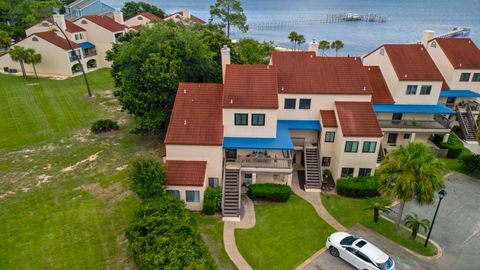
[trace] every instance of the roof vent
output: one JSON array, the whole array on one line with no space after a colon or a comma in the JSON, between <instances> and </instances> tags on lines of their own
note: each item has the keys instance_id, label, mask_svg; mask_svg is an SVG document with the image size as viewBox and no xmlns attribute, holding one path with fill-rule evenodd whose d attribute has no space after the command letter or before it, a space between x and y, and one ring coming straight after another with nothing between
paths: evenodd
<instances>
[{"instance_id":1,"label":"roof vent","mask_svg":"<svg viewBox=\"0 0 480 270\"><path fill-rule=\"evenodd\" d=\"M357 59L357 57L354 57L354 61L358 60Z\"/></svg>"},{"instance_id":2,"label":"roof vent","mask_svg":"<svg viewBox=\"0 0 480 270\"><path fill-rule=\"evenodd\" d=\"M462 63L459 63L459 67L462 67Z\"/></svg>"},{"instance_id":3,"label":"roof vent","mask_svg":"<svg viewBox=\"0 0 480 270\"><path fill-rule=\"evenodd\" d=\"M408 77L406 73L404 76L406 79Z\"/></svg>"},{"instance_id":4,"label":"roof vent","mask_svg":"<svg viewBox=\"0 0 480 270\"><path fill-rule=\"evenodd\" d=\"M367 87L365 85L363 88L363 91L366 91Z\"/></svg>"},{"instance_id":5,"label":"roof vent","mask_svg":"<svg viewBox=\"0 0 480 270\"><path fill-rule=\"evenodd\" d=\"M187 120L184 120L184 125L187 125Z\"/></svg>"},{"instance_id":6,"label":"roof vent","mask_svg":"<svg viewBox=\"0 0 480 270\"><path fill-rule=\"evenodd\" d=\"M233 104L233 99L230 99L230 104Z\"/></svg>"},{"instance_id":7,"label":"roof vent","mask_svg":"<svg viewBox=\"0 0 480 270\"><path fill-rule=\"evenodd\" d=\"M470 40L467 42L470 44L473 42Z\"/></svg>"},{"instance_id":8,"label":"roof vent","mask_svg":"<svg viewBox=\"0 0 480 270\"><path fill-rule=\"evenodd\" d=\"M372 68L368 67L368 71L372 70L370 69Z\"/></svg>"},{"instance_id":9,"label":"roof vent","mask_svg":"<svg viewBox=\"0 0 480 270\"><path fill-rule=\"evenodd\" d=\"M267 65L267 69L271 68L269 67L271 66Z\"/></svg>"},{"instance_id":10,"label":"roof vent","mask_svg":"<svg viewBox=\"0 0 480 270\"><path fill-rule=\"evenodd\" d=\"M183 92L185 95L187 93L187 89L184 89Z\"/></svg>"},{"instance_id":11,"label":"roof vent","mask_svg":"<svg viewBox=\"0 0 480 270\"><path fill-rule=\"evenodd\" d=\"M424 49L423 45L421 48L421 51L425 50Z\"/></svg>"},{"instance_id":12,"label":"roof vent","mask_svg":"<svg viewBox=\"0 0 480 270\"><path fill-rule=\"evenodd\" d=\"M283 85L281 88L281 91L284 91L285 89Z\"/></svg>"}]
</instances>

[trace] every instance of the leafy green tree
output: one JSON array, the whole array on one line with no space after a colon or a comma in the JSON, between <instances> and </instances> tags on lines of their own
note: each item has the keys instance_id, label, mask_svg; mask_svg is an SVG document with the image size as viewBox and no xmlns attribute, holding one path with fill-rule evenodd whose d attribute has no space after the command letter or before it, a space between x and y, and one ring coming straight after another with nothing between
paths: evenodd
<instances>
[{"instance_id":1,"label":"leafy green tree","mask_svg":"<svg viewBox=\"0 0 480 270\"><path fill-rule=\"evenodd\" d=\"M291 32L290 33L288 37L292 44L292 50L295 50L296 48L296 44L298 37L299 34L297 32L293 31Z\"/></svg>"},{"instance_id":2,"label":"leafy green tree","mask_svg":"<svg viewBox=\"0 0 480 270\"><path fill-rule=\"evenodd\" d=\"M338 51L344 47L344 43L340 40L336 40L331 43L330 48L335 49L336 55L338 58Z\"/></svg>"},{"instance_id":3,"label":"leafy green tree","mask_svg":"<svg viewBox=\"0 0 480 270\"><path fill-rule=\"evenodd\" d=\"M245 15L240 1L236 0L216 0L215 4L210 6L210 16L211 14L210 23L216 19L220 20L220 25L227 30L227 37L230 38L230 30L231 26L235 26L244 33L248 31L247 19Z\"/></svg>"},{"instance_id":4,"label":"leafy green tree","mask_svg":"<svg viewBox=\"0 0 480 270\"><path fill-rule=\"evenodd\" d=\"M35 49L29 48L25 50L25 60L24 58L25 63L30 64L32 64L33 68L36 78L38 78L38 75L36 69L36 64L37 64L41 63L42 59L42 57L40 53L36 53Z\"/></svg>"},{"instance_id":5,"label":"leafy green tree","mask_svg":"<svg viewBox=\"0 0 480 270\"><path fill-rule=\"evenodd\" d=\"M323 50L322 51L322 55L325 55L325 50L331 49L330 48L330 42L326 40L321 40L319 43L319 49Z\"/></svg>"},{"instance_id":6,"label":"leafy green tree","mask_svg":"<svg viewBox=\"0 0 480 270\"><path fill-rule=\"evenodd\" d=\"M426 233L430 224L430 220L426 219L422 219L415 213L411 213L406 216L405 221L405 225L412 230L412 232L411 236L413 240L415 240L419 230L421 227Z\"/></svg>"},{"instance_id":7,"label":"leafy green tree","mask_svg":"<svg viewBox=\"0 0 480 270\"><path fill-rule=\"evenodd\" d=\"M183 201L176 199L176 197L170 194L165 195L154 199L150 199L143 202L135 213L133 218L126 231L126 235L137 266L140 270L155 269L216 269L216 265L202 240L195 220L192 213L185 207Z\"/></svg>"},{"instance_id":8,"label":"leafy green tree","mask_svg":"<svg viewBox=\"0 0 480 270\"><path fill-rule=\"evenodd\" d=\"M146 199L161 196L164 191L164 182L166 171L164 165L158 161L153 159L147 159L143 160L138 160L132 163L131 168L130 176L129 176L132 186L132 190L136 192L141 198Z\"/></svg>"},{"instance_id":9,"label":"leafy green tree","mask_svg":"<svg viewBox=\"0 0 480 270\"><path fill-rule=\"evenodd\" d=\"M130 2L126 2L121 10L123 13L125 19L128 19L133 17L143 12L149 12L161 18L165 17L165 13L162 9L157 7L153 5L142 1L140 2L128 1Z\"/></svg>"},{"instance_id":10,"label":"leafy green tree","mask_svg":"<svg viewBox=\"0 0 480 270\"><path fill-rule=\"evenodd\" d=\"M406 147L402 146L390 152L382 162L380 166L377 170L380 184L380 190L383 194L396 199L400 201L400 207L396 223L397 230L402 219L404 207L406 202L414 201L420 205L424 205L433 203L436 192L445 186L443 178L445 167L444 163L436 157L432 150L424 142L410 142Z\"/></svg>"},{"instance_id":11,"label":"leafy green tree","mask_svg":"<svg viewBox=\"0 0 480 270\"><path fill-rule=\"evenodd\" d=\"M0 30L0 47L5 48L3 49L8 50L9 47L11 43L11 39L12 39L10 34L6 31Z\"/></svg>"},{"instance_id":12,"label":"leafy green tree","mask_svg":"<svg viewBox=\"0 0 480 270\"><path fill-rule=\"evenodd\" d=\"M118 98L122 107L138 120L138 124L134 132L144 134L161 134L166 131L179 82L213 82L221 77L221 69L214 60L214 53L210 51L199 32L188 28L177 27L171 23L166 23L143 29L138 36L134 37L129 41L117 46L107 54L107 59L112 61L112 74L115 84L119 88L114 93Z\"/></svg>"},{"instance_id":13,"label":"leafy green tree","mask_svg":"<svg viewBox=\"0 0 480 270\"><path fill-rule=\"evenodd\" d=\"M269 64L271 54L274 48L271 42L265 42L261 43L256 40L248 38L243 38L245 39L240 39L238 43L233 44L233 49L234 53L238 59L233 63L242 64Z\"/></svg>"},{"instance_id":14,"label":"leafy green tree","mask_svg":"<svg viewBox=\"0 0 480 270\"><path fill-rule=\"evenodd\" d=\"M13 49L10 50L10 54L13 61L21 63L20 64L21 68L23 77L26 77L26 73L24 65L24 63L26 59L26 49L20 46L14 46Z\"/></svg>"},{"instance_id":15,"label":"leafy green tree","mask_svg":"<svg viewBox=\"0 0 480 270\"><path fill-rule=\"evenodd\" d=\"M388 213L392 211L390 207L389 206L391 205L391 201L387 199L380 197L373 197L367 199L368 207L363 210L373 210L374 212L373 219L375 223L377 223L379 218L380 212L383 212Z\"/></svg>"}]
</instances>

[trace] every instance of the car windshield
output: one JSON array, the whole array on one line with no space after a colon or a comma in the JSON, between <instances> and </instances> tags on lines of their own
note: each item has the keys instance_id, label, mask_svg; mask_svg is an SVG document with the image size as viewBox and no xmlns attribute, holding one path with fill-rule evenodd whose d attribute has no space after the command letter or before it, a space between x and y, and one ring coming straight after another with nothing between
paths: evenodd
<instances>
[{"instance_id":1,"label":"car windshield","mask_svg":"<svg viewBox=\"0 0 480 270\"><path fill-rule=\"evenodd\" d=\"M386 270L390 269L393 265L394 263L392 259L391 258L387 258L389 259L385 262L383 263L378 263L378 266L380 270Z\"/></svg>"},{"instance_id":2,"label":"car windshield","mask_svg":"<svg viewBox=\"0 0 480 270\"><path fill-rule=\"evenodd\" d=\"M359 238L357 238L353 236L349 236L347 237L346 237L340 241L340 244L343 245L352 245L352 243L356 241Z\"/></svg>"}]
</instances>

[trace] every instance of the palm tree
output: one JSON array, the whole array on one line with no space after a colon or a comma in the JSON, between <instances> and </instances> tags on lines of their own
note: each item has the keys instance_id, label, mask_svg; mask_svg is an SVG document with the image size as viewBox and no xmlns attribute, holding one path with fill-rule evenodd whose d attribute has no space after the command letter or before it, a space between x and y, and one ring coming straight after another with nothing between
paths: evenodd
<instances>
[{"instance_id":1,"label":"palm tree","mask_svg":"<svg viewBox=\"0 0 480 270\"><path fill-rule=\"evenodd\" d=\"M430 220L426 219L420 219L416 213L411 213L406 216L405 221L405 225L412 230L412 234L411 236L414 241L420 228L424 228L423 229L426 233L430 224Z\"/></svg>"},{"instance_id":2,"label":"palm tree","mask_svg":"<svg viewBox=\"0 0 480 270\"><path fill-rule=\"evenodd\" d=\"M26 55L25 62L25 63L30 64L32 64L34 71L36 77L38 78L36 67L35 65L41 63L42 59L42 58L41 54L38 53L33 49L30 48L25 50Z\"/></svg>"},{"instance_id":3,"label":"palm tree","mask_svg":"<svg viewBox=\"0 0 480 270\"><path fill-rule=\"evenodd\" d=\"M26 77L26 74L24 64L26 57L25 49L23 47L19 46L14 46L10 53L12 60L16 62L19 62L22 70L22 73L23 77Z\"/></svg>"},{"instance_id":4,"label":"palm tree","mask_svg":"<svg viewBox=\"0 0 480 270\"><path fill-rule=\"evenodd\" d=\"M322 55L325 55L325 50L329 49L330 47L330 42L326 40L321 40L319 43L319 47L322 51Z\"/></svg>"},{"instance_id":5,"label":"palm tree","mask_svg":"<svg viewBox=\"0 0 480 270\"><path fill-rule=\"evenodd\" d=\"M0 47L5 49L5 51L7 50L10 45L11 41L11 37L8 32L0 30Z\"/></svg>"},{"instance_id":6,"label":"palm tree","mask_svg":"<svg viewBox=\"0 0 480 270\"><path fill-rule=\"evenodd\" d=\"M295 50L295 45L298 37L298 33L294 31L290 32L290 33L288 37L290 40L292 44L292 50Z\"/></svg>"},{"instance_id":7,"label":"palm tree","mask_svg":"<svg viewBox=\"0 0 480 270\"><path fill-rule=\"evenodd\" d=\"M406 147L402 146L390 152L382 162L380 166L377 170L380 184L380 191L385 195L396 199L400 201L400 207L396 223L396 230L398 230L402 218L404 207L406 202L414 201L420 205L430 204L433 203L436 192L444 187L443 173L445 169L444 163L438 159L429 147L424 142L410 142Z\"/></svg>"},{"instance_id":8,"label":"palm tree","mask_svg":"<svg viewBox=\"0 0 480 270\"><path fill-rule=\"evenodd\" d=\"M336 55L338 58L338 51L344 47L344 43L340 40L336 40L332 42L330 47L336 51Z\"/></svg>"},{"instance_id":9,"label":"palm tree","mask_svg":"<svg viewBox=\"0 0 480 270\"><path fill-rule=\"evenodd\" d=\"M378 221L380 212L384 212L387 213L392 211L393 210L389 207L391 203L390 199L386 199L381 197L373 197L367 199L368 207L363 210L373 210L374 212L374 222L377 223Z\"/></svg>"},{"instance_id":10,"label":"palm tree","mask_svg":"<svg viewBox=\"0 0 480 270\"><path fill-rule=\"evenodd\" d=\"M296 42L297 40L298 49L300 49L300 45L305 43L306 41L305 37L303 36L305 35L299 34L297 37L297 38Z\"/></svg>"}]
</instances>

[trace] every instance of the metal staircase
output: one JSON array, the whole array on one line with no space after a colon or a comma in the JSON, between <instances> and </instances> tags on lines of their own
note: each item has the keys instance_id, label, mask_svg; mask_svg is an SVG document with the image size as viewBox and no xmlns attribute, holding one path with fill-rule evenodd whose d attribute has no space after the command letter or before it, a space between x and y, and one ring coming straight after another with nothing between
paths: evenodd
<instances>
[{"instance_id":1,"label":"metal staircase","mask_svg":"<svg viewBox=\"0 0 480 270\"><path fill-rule=\"evenodd\" d=\"M322 174L321 167L319 161L320 161L318 148L308 147L304 147L305 175L305 187L304 187L306 191L320 191L323 179L322 178Z\"/></svg>"},{"instance_id":2,"label":"metal staircase","mask_svg":"<svg viewBox=\"0 0 480 270\"><path fill-rule=\"evenodd\" d=\"M240 171L237 169L225 169L224 174L223 194L222 199L222 214L224 218L240 218L240 192L240 183L239 185Z\"/></svg>"},{"instance_id":3,"label":"metal staircase","mask_svg":"<svg viewBox=\"0 0 480 270\"><path fill-rule=\"evenodd\" d=\"M466 108L466 112L461 112L458 107L456 109L457 119L460 124L462 131L463 132L465 141L475 141L477 140L478 132L478 128L476 123L471 109L469 105L467 104Z\"/></svg>"}]
</instances>

